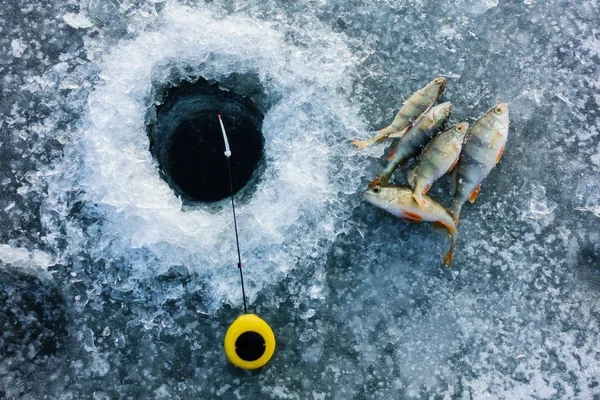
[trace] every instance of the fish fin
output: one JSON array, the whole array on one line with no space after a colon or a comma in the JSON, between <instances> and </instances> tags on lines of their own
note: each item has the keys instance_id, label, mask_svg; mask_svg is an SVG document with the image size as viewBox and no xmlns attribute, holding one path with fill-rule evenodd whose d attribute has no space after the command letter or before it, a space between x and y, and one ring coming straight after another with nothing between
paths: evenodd
<instances>
[{"instance_id":1,"label":"fish fin","mask_svg":"<svg viewBox=\"0 0 600 400\"><path fill-rule=\"evenodd\" d=\"M431 187L432 185L433 184L429 184L423 191L422 193L423 195L427 194L427 193Z\"/></svg>"},{"instance_id":2,"label":"fish fin","mask_svg":"<svg viewBox=\"0 0 600 400\"><path fill-rule=\"evenodd\" d=\"M384 180L384 178L380 175L375 178L368 184L368 188L371 188L375 186L383 186L387 185L388 182Z\"/></svg>"},{"instance_id":3,"label":"fish fin","mask_svg":"<svg viewBox=\"0 0 600 400\"><path fill-rule=\"evenodd\" d=\"M448 171L452 171L455 167L457 164L459 160L459 156L457 156L457 157L453 163L450 167Z\"/></svg>"},{"instance_id":4,"label":"fish fin","mask_svg":"<svg viewBox=\"0 0 600 400\"><path fill-rule=\"evenodd\" d=\"M456 168L452 173L452 175L450 185L450 194L454 196L458 187L458 168Z\"/></svg>"},{"instance_id":5,"label":"fish fin","mask_svg":"<svg viewBox=\"0 0 600 400\"><path fill-rule=\"evenodd\" d=\"M440 222L438 221L434 221L431 226L432 228L437 230L446 229L446 226Z\"/></svg>"},{"instance_id":6,"label":"fish fin","mask_svg":"<svg viewBox=\"0 0 600 400\"><path fill-rule=\"evenodd\" d=\"M400 217L400 219L404 220L406 222L413 223L417 223L422 221L418 219L416 219L406 217Z\"/></svg>"},{"instance_id":7,"label":"fish fin","mask_svg":"<svg viewBox=\"0 0 600 400\"><path fill-rule=\"evenodd\" d=\"M497 156L496 160L496 164L499 162L502 155L504 151L505 146L503 146L500 151L498 155Z\"/></svg>"},{"instance_id":8,"label":"fish fin","mask_svg":"<svg viewBox=\"0 0 600 400\"><path fill-rule=\"evenodd\" d=\"M443 260L443 262L449 269L451 264L453 256L453 251L455 246L454 242L451 246L450 250L448 251Z\"/></svg>"},{"instance_id":9,"label":"fish fin","mask_svg":"<svg viewBox=\"0 0 600 400\"><path fill-rule=\"evenodd\" d=\"M497 145L499 141L503 139L503 135L497 131L495 131L494 135L490 141L490 142L487 148L488 150L491 149Z\"/></svg>"},{"instance_id":10,"label":"fish fin","mask_svg":"<svg viewBox=\"0 0 600 400\"><path fill-rule=\"evenodd\" d=\"M397 150L397 148L396 148L388 155L387 160L387 161L391 161L393 158Z\"/></svg>"},{"instance_id":11,"label":"fish fin","mask_svg":"<svg viewBox=\"0 0 600 400\"><path fill-rule=\"evenodd\" d=\"M416 193L413 192L413 198L416 202L422 206L426 206L427 204L427 202L418 192Z\"/></svg>"},{"instance_id":12,"label":"fish fin","mask_svg":"<svg viewBox=\"0 0 600 400\"><path fill-rule=\"evenodd\" d=\"M443 221L436 221L435 223L440 225L449 231L449 233L457 233L457 229L448 223Z\"/></svg>"},{"instance_id":13,"label":"fish fin","mask_svg":"<svg viewBox=\"0 0 600 400\"><path fill-rule=\"evenodd\" d=\"M408 218L416 220L418 222L422 221L423 219L423 217L416 213L413 213L408 211L404 211L404 213Z\"/></svg>"},{"instance_id":14,"label":"fish fin","mask_svg":"<svg viewBox=\"0 0 600 400\"><path fill-rule=\"evenodd\" d=\"M480 192L480 185L478 185L471 193L469 197L469 201L472 203L474 203L477 197Z\"/></svg>"},{"instance_id":15,"label":"fish fin","mask_svg":"<svg viewBox=\"0 0 600 400\"><path fill-rule=\"evenodd\" d=\"M361 150L373 144L371 141L372 140L358 140L350 143L352 145L353 145L357 146L359 150Z\"/></svg>"},{"instance_id":16,"label":"fish fin","mask_svg":"<svg viewBox=\"0 0 600 400\"><path fill-rule=\"evenodd\" d=\"M414 167L409 173L407 177L408 182L410 187L414 189L416 184L417 171L417 167Z\"/></svg>"},{"instance_id":17,"label":"fish fin","mask_svg":"<svg viewBox=\"0 0 600 400\"><path fill-rule=\"evenodd\" d=\"M419 205L423 206L427 205L427 201L423 197L431 187L431 183L423 190L419 188L418 189L418 190L413 191L413 198Z\"/></svg>"},{"instance_id":18,"label":"fish fin","mask_svg":"<svg viewBox=\"0 0 600 400\"><path fill-rule=\"evenodd\" d=\"M448 232L452 240L451 246L449 250L444 257L443 262L445 264L450 268L453 256L453 252L457 242L458 237L458 233L456 231L454 234L450 234L450 232Z\"/></svg>"}]
</instances>

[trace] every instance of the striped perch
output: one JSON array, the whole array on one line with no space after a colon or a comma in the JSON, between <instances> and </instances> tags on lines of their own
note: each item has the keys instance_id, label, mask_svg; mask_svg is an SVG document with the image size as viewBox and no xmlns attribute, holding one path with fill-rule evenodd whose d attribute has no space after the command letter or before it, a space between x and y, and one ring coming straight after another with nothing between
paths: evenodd
<instances>
[{"instance_id":1,"label":"striped perch","mask_svg":"<svg viewBox=\"0 0 600 400\"><path fill-rule=\"evenodd\" d=\"M356 145L360 150L389 137L401 137L406 131L410 129L411 124L419 118L419 116L428 111L438 99L445 89L446 81L445 77L439 77L429 83L423 88L413 94L410 98L405 101L396 116L391 125L376 132L374 137L364 140L360 140L351 142L352 145Z\"/></svg>"},{"instance_id":2,"label":"striped perch","mask_svg":"<svg viewBox=\"0 0 600 400\"><path fill-rule=\"evenodd\" d=\"M442 261L449 267L452 261L453 252L458 238L458 234L456 226L451 216L442 205L427 196L426 205L421 205L414 200L412 190L406 187L389 186L385 187L375 186L364 191L363 196L368 202L408 222L414 223L426 221L433 222L432 228L437 229L446 229L448 235L452 240L450 248Z\"/></svg>"},{"instance_id":3,"label":"striped perch","mask_svg":"<svg viewBox=\"0 0 600 400\"><path fill-rule=\"evenodd\" d=\"M391 176L397 167L402 163L419 154L421 150L444 125L451 113L451 103L447 102L434 107L424 114L419 119L406 134L400 139L391 159L382 173L369 184L369 188L376 185L385 186L389 183Z\"/></svg>"},{"instance_id":4,"label":"striped perch","mask_svg":"<svg viewBox=\"0 0 600 400\"><path fill-rule=\"evenodd\" d=\"M448 210L453 216L457 225L459 219L462 206L468 200L473 203L480 191L480 184L499 161L504 149L508 134L509 122L508 104L499 102L471 126L466 142L463 147L458 166L456 170L454 179L456 186L455 194L453 203Z\"/></svg>"},{"instance_id":5,"label":"striped perch","mask_svg":"<svg viewBox=\"0 0 600 400\"><path fill-rule=\"evenodd\" d=\"M409 173L408 178L409 185L413 188L413 197L420 205L425 205L426 201L423 197L428 191L434 182L454 167L458 161L465 136L470 125L464 121L455 125L432 140L426 147L420 157L420 163Z\"/></svg>"}]
</instances>

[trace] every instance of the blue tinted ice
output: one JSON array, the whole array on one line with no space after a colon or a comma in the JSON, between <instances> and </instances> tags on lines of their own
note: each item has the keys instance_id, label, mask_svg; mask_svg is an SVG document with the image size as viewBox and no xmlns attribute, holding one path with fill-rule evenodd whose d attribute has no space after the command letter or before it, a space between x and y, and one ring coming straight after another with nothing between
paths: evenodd
<instances>
[{"instance_id":1,"label":"blue tinted ice","mask_svg":"<svg viewBox=\"0 0 600 400\"><path fill-rule=\"evenodd\" d=\"M38 3L16 0L0 7L0 343L0 398L266 399L527 398L554 399L600 397L600 329L599 325L600 259L599 8L597 1L484 0L350 1L128 1L79 0ZM263 90L255 100L264 113L265 169L254 193L238 203L238 219L250 309L271 324L279 343L273 360L258 374L247 374L228 365L221 345L227 328L242 310L231 211L227 200L212 206L185 207L161 178L157 162L151 157L146 125L153 122L164 87L200 77L218 82L246 75ZM385 166L386 143L359 152L348 143L390 123L404 99L438 75L449 79L442 101L453 102L452 123L477 118L500 100L510 104L510 133L503 157L482 185L477 202L464 205L452 269L441 264L449 239L424 224L408 224L363 202L359 193ZM449 205L449 176L436 183L429 194ZM395 173L396 183L406 185L405 168Z\"/></svg>"}]
</instances>

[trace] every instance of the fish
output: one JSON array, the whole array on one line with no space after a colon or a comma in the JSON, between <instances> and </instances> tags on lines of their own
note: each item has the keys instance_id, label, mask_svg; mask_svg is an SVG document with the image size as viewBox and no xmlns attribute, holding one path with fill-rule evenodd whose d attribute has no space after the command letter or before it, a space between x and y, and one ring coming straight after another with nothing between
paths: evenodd
<instances>
[{"instance_id":1,"label":"fish","mask_svg":"<svg viewBox=\"0 0 600 400\"><path fill-rule=\"evenodd\" d=\"M353 141L351 144L356 145L358 149L362 149L387 138L393 134L393 137L400 137L410 129L412 123L417 120L419 116L430 109L444 91L446 84L446 78L442 77L438 77L416 92L405 101L397 114L391 124L387 127L375 132L375 136L369 139Z\"/></svg>"},{"instance_id":2,"label":"fish","mask_svg":"<svg viewBox=\"0 0 600 400\"><path fill-rule=\"evenodd\" d=\"M409 131L400 139L396 148L393 152L393 156L386 167L381 174L368 185L373 186L377 185L382 186L387 186L392 175L396 168L402 163L419 154L421 150L429 141L444 125L451 113L451 102L445 102L434 107L420 117Z\"/></svg>"},{"instance_id":3,"label":"fish","mask_svg":"<svg viewBox=\"0 0 600 400\"><path fill-rule=\"evenodd\" d=\"M457 227L452 217L443 206L425 194L426 204L422 205L415 201L412 189L407 187L391 186L375 186L367 188L362 194L364 199L375 206L384 210L408 222L420 222L425 221L434 222L433 228L438 229L445 228L452 241L450 249L444 257L443 262L449 267L452 261L453 253L458 237Z\"/></svg>"},{"instance_id":4,"label":"fish","mask_svg":"<svg viewBox=\"0 0 600 400\"><path fill-rule=\"evenodd\" d=\"M426 201L423 197L428 191L434 182L455 166L458 162L464 139L469 127L468 122L460 122L439 135L429 142L421 154L419 163L408 175L408 180L409 184L413 189L413 197L420 205L425 205Z\"/></svg>"},{"instance_id":5,"label":"fish","mask_svg":"<svg viewBox=\"0 0 600 400\"><path fill-rule=\"evenodd\" d=\"M461 208L468 199L473 204L480 191L481 183L499 161L503 153L508 136L509 126L509 113L508 104L504 102L499 102L473 124L471 126L465 143L462 150L458 165L454 172L453 180L455 187L454 200L448 211L453 215L455 223L458 224Z\"/></svg>"}]
</instances>

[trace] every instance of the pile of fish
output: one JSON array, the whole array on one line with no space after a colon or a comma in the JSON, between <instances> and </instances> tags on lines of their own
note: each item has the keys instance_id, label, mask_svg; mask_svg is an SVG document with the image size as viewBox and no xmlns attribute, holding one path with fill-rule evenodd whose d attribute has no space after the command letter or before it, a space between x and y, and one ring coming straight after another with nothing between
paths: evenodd
<instances>
[{"instance_id":1,"label":"pile of fish","mask_svg":"<svg viewBox=\"0 0 600 400\"><path fill-rule=\"evenodd\" d=\"M381 174L374 179L363 193L364 198L369 202L408 222L431 221L434 228L445 228L453 242L443 262L450 267L453 252L458 236L457 227L462 206L468 200L473 204L478 194L483 180L500 160L508 135L509 117L507 103L500 102L469 126L468 122L461 122L444 131L445 125L451 114L451 102L434 105L445 89L446 79L439 76L404 102L391 125L376 132L372 138L351 143L361 149L389 138L399 138L398 144L388 159L388 164ZM426 194L436 180L453 169L454 202L447 209ZM407 162L415 156L419 156L418 165L407 175L410 188L389 185L391 177L398 166Z\"/></svg>"}]
</instances>

